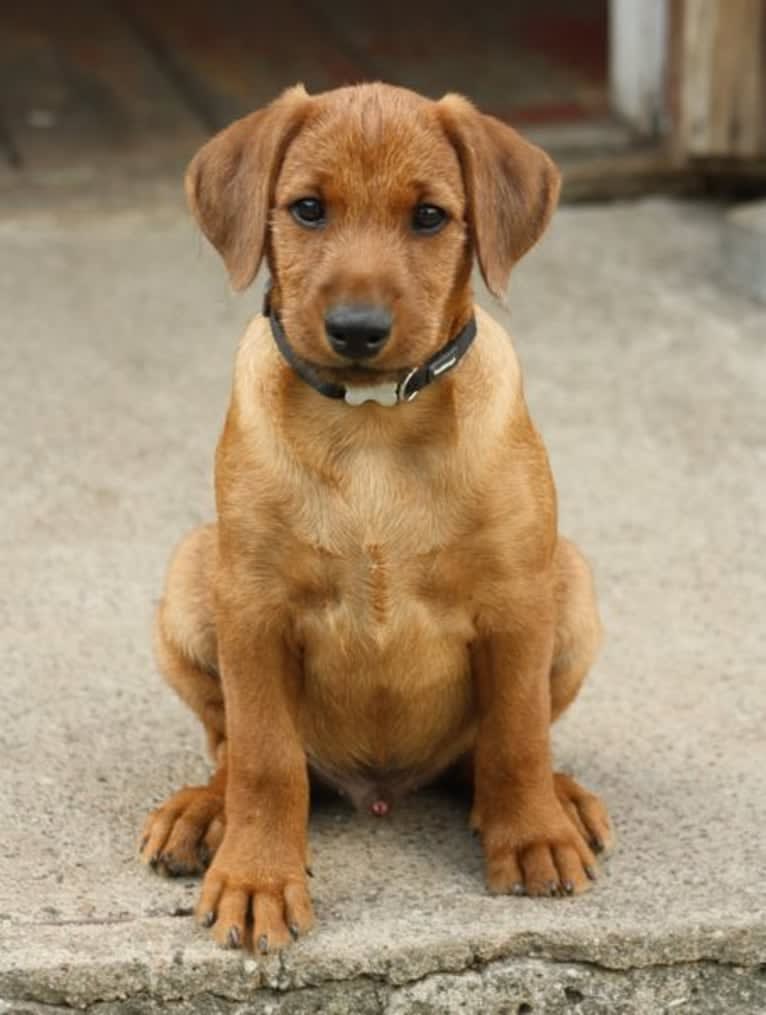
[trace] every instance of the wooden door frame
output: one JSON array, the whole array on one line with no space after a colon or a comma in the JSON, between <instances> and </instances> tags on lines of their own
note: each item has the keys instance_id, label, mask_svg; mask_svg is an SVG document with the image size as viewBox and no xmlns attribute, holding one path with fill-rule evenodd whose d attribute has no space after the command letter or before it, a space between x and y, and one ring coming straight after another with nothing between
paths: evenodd
<instances>
[{"instance_id":1,"label":"wooden door frame","mask_svg":"<svg viewBox=\"0 0 766 1015\"><path fill-rule=\"evenodd\" d=\"M760 160L766 158L766 0L609 0L610 85L613 110L643 137L665 140L669 156L678 165L703 159Z\"/></svg>"}]
</instances>

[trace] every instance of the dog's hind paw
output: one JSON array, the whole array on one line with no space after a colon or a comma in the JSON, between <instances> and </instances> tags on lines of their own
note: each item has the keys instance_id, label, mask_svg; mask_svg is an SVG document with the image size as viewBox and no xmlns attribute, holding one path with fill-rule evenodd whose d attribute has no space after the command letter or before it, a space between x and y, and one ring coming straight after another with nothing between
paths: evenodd
<instances>
[{"instance_id":1,"label":"dog's hind paw","mask_svg":"<svg viewBox=\"0 0 766 1015\"><path fill-rule=\"evenodd\" d=\"M142 860L158 872L173 877L199 875L207 868L223 838L224 826L224 801L222 795L208 786L182 788L148 816L144 826L139 849Z\"/></svg>"},{"instance_id":2,"label":"dog's hind paw","mask_svg":"<svg viewBox=\"0 0 766 1015\"><path fill-rule=\"evenodd\" d=\"M556 794L566 813L584 839L595 853L609 852L613 847L615 839L614 831L606 808L599 797L585 789L570 776L564 773L559 772L554 774L554 782Z\"/></svg>"}]
</instances>

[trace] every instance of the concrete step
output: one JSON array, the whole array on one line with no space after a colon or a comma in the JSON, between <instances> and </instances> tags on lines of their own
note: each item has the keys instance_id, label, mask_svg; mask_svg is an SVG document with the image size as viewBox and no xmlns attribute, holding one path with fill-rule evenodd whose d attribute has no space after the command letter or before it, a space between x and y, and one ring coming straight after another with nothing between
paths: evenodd
<instances>
[{"instance_id":1,"label":"concrete step","mask_svg":"<svg viewBox=\"0 0 766 1015\"><path fill-rule=\"evenodd\" d=\"M340 802L321 802L311 821L317 930L283 956L257 960L217 950L191 919L198 883L160 879L138 865L135 842L146 811L178 787L205 778L201 732L154 672L149 650L151 613L170 548L183 531L212 514L212 453L225 409L235 340L259 296L231 297L220 266L176 204L156 195L131 209L63 208L0 213L0 355L4 525L0 529L0 621L2 625L0 849L0 1013L55 1012L77 1007L102 1015L221 1013L548 1013L761 1012L766 1010L766 863L763 773L764 658L762 537L766 527L763 475L766 310L716 283L722 215L707 206L659 201L562 209L544 243L519 267L511 286L511 321L526 374L528 400L548 445L560 495L562 529L584 547L595 566L607 633L606 647L580 699L555 732L556 761L606 797L618 831L618 847L589 896L563 900L491 899L484 890L480 849L468 833L465 802L434 792L416 795L384 822L356 815Z\"/></svg>"}]
</instances>

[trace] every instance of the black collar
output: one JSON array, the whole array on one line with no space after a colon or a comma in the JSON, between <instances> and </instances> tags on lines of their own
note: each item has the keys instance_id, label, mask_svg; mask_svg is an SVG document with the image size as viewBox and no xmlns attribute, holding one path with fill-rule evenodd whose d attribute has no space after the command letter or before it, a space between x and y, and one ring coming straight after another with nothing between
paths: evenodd
<instances>
[{"instance_id":1,"label":"black collar","mask_svg":"<svg viewBox=\"0 0 766 1015\"><path fill-rule=\"evenodd\" d=\"M393 406L399 403L412 401L422 389L456 367L471 345L476 335L477 327L473 316L457 335L421 366L410 369L397 381L382 382L375 385L350 387L321 379L315 368L298 356L290 345L278 315L271 305L268 290L264 299L263 313L269 317L273 337L278 348L286 361L303 381L326 397L338 400L344 400L351 405L358 405L371 400L385 406Z\"/></svg>"}]
</instances>

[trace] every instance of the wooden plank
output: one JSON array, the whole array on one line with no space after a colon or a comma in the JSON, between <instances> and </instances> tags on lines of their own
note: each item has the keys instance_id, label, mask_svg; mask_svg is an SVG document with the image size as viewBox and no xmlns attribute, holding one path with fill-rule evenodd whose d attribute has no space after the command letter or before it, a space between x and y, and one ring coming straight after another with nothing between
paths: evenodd
<instances>
[{"instance_id":1,"label":"wooden plank","mask_svg":"<svg viewBox=\"0 0 766 1015\"><path fill-rule=\"evenodd\" d=\"M713 194L730 199L755 198L763 195L766 178L766 160L693 160L682 165L670 159L667 147L663 146L641 153L612 154L607 158L586 158L579 154L574 161L560 160L563 176L562 202L567 203L586 201L632 198L648 194L660 194L707 197Z\"/></svg>"},{"instance_id":2,"label":"wooden plank","mask_svg":"<svg viewBox=\"0 0 766 1015\"><path fill-rule=\"evenodd\" d=\"M119 161L129 167L150 167L170 159L186 159L206 135L197 119L129 29L107 6L95 0L69 0L66 4L48 0L27 0L1 7L0 14L0 93L3 97L4 119L12 143L25 166L33 169L78 171L93 169L107 162Z\"/></svg>"},{"instance_id":3,"label":"wooden plank","mask_svg":"<svg viewBox=\"0 0 766 1015\"><path fill-rule=\"evenodd\" d=\"M683 0L680 33L678 80L678 118L675 142L677 151L684 157L754 157L766 153L766 103L763 98L766 87L766 48L763 41L766 28L766 0Z\"/></svg>"},{"instance_id":4,"label":"wooden plank","mask_svg":"<svg viewBox=\"0 0 766 1015\"><path fill-rule=\"evenodd\" d=\"M179 85L212 130L272 100L282 89L302 81L310 91L321 91L365 79L367 71L337 41L325 25L297 0L280 0L269 7L267 17L258 3L241 0L187 0L181 5L150 0L123 0L120 8L155 54L171 67Z\"/></svg>"}]
</instances>

